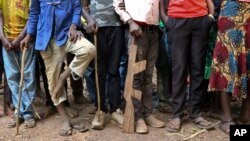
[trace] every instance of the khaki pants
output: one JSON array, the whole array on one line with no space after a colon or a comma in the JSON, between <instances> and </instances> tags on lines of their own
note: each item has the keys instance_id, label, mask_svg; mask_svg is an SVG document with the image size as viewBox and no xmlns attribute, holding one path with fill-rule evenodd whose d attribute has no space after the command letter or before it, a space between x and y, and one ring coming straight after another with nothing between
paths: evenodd
<instances>
[{"instance_id":1,"label":"khaki pants","mask_svg":"<svg viewBox=\"0 0 250 141\"><path fill-rule=\"evenodd\" d=\"M75 56L73 60L69 65L70 70L71 69L73 77L77 80L76 76L78 77L82 77L86 69L91 61L95 56L95 52L96 50L93 44L92 44L87 40L84 38L79 39L75 44L71 42L68 40L65 45L60 47L56 45L55 39L51 39L48 46L46 51L40 53L44 61L46 69L46 73L48 80L49 89L51 96L53 93L53 91L58 81L61 72L61 68L67 53L70 53L75 55ZM55 106L59 105L59 104L67 99L66 92L64 89L60 92L63 92L62 96L57 99L53 99L52 95L52 100Z\"/></svg>"}]
</instances>

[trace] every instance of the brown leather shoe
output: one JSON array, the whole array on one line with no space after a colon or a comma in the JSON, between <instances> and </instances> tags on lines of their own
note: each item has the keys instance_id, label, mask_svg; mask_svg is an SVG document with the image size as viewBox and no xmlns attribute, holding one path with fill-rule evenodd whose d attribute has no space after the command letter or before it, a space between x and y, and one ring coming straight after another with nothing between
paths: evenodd
<instances>
[{"instance_id":1,"label":"brown leather shoe","mask_svg":"<svg viewBox=\"0 0 250 141\"><path fill-rule=\"evenodd\" d=\"M138 119L136 122L136 133L143 134L144 134L148 133L148 129L146 124L144 120L142 119Z\"/></svg>"},{"instance_id":2,"label":"brown leather shoe","mask_svg":"<svg viewBox=\"0 0 250 141\"><path fill-rule=\"evenodd\" d=\"M145 117L145 122L149 125L156 128L161 128L165 126L164 122L161 121L156 118L152 115L148 116L146 119Z\"/></svg>"}]
</instances>

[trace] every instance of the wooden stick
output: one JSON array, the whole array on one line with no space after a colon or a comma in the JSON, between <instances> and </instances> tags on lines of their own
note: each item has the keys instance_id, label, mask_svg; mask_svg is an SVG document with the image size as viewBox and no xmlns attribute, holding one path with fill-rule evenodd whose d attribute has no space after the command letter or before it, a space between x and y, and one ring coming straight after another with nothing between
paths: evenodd
<instances>
[{"instance_id":1,"label":"wooden stick","mask_svg":"<svg viewBox=\"0 0 250 141\"><path fill-rule=\"evenodd\" d=\"M207 132L207 130L205 129L201 129L203 130L200 130L193 134L189 136L184 138L183 141L186 141L199 135L205 132Z\"/></svg>"},{"instance_id":2,"label":"wooden stick","mask_svg":"<svg viewBox=\"0 0 250 141\"><path fill-rule=\"evenodd\" d=\"M94 44L96 48L95 63L95 77L96 85L97 99L98 105L97 109L98 117L98 122L100 122L100 116L101 106L100 93L99 84L98 73L97 58L97 37L96 32L97 34L97 28L94 34Z\"/></svg>"},{"instance_id":3,"label":"wooden stick","mask_svg":"<svg viewBox=\"0 0 250 141\"><path fill-rule=\"evenodd\" d=\"M22 90L24 78L24 69L26 54L27 48L24 48L22 55L21 66L21 73L20 71L21 76L19 86L18 101L17 115L16 119L17 117L16 130L16 135L20 134L19 133L19 124L20 108L22 94Z\"/></svg>"}]
</instances>

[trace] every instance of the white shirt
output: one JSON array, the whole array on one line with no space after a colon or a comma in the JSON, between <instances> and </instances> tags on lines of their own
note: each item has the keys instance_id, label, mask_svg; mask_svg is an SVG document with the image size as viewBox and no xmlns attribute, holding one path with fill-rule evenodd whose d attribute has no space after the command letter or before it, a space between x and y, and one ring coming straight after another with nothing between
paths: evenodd
<instances>
[{"instance_id":1,"label":"white shirt","mask_svg":"<svg viewBox=\"0 0 250 141\"><path fill-rule=\"evenodd\" d=\"M144 22L150 25L159 25L159 0L113 0L114 4L115 10L118 15L120 15L121 20L125 22L132 18L135 21ZM124 4L125 2L125 6L124 8Z\"/></svg>"}]
</instances>

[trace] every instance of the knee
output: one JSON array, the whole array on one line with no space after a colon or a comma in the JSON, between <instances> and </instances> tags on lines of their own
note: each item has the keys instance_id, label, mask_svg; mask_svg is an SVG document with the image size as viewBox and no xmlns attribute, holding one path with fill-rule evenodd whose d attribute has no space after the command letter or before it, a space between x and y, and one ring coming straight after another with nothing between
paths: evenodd
<instances>
[{"instance_id":1,"label":"knee","mask_svg":"<svg viewBox=\"0 0 250 141\"><path fill-rule=\"evenodd\" d=\"M88 48L88 52L87 50L89 56L91 59L95 58L96 54L96 48L93 44L89 44L87 48Z\"/></svg>"}]
</instances>

